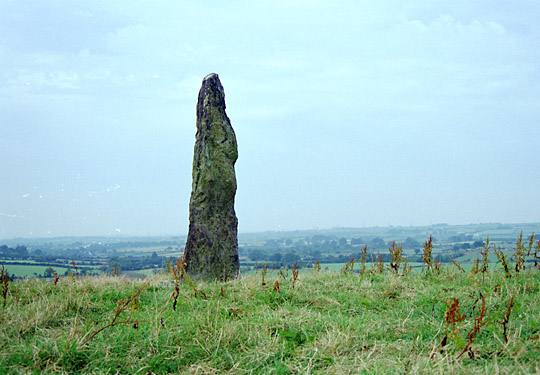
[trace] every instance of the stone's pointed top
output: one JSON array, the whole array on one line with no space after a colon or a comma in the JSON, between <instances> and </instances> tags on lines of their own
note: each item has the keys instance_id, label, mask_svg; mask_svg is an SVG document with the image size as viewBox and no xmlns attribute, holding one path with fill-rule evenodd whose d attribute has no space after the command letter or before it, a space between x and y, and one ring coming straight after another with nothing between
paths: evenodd
<instances>
[{"instance_id":1,"label":"stone's pointed top","mask_svg":"<svg viewBox=\"0 0 540 375\"><path fill-rule=\"evenodd\" d=\"M219 80L219 78L218 74L214 73L211 73L207 75L203 80L203 82L207 80L215 78L215 79Z\"/></svg>"},{"instance_id":2,"label":"stone's pointed top","mask_svg":"<svg viewBox=\"0 0 540 375\"><path fill-rule=\"evenodd\" d=\"M216 107L220 108L225 109L225 95L224 90L219 78L218 74L212 73L206 76L203 80L199 93L197 109L197 114L198 118L202 118L205 105L206 106Z\"/></svg>"}]
</instances>

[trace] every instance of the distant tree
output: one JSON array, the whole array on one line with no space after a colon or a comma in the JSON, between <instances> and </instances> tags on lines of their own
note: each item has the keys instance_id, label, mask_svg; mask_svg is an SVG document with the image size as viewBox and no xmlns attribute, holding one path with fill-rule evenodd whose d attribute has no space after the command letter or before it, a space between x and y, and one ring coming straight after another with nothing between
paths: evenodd
<instances>
[{"instance_id":1,"label":"distant tree","mask_svg":"<svg viewBox=\"0 0 540 375\"><path fill-rule=\"evenodd\" d=\"M362 238L352 238L350 243L352 244L350 245L360 245L364 244L364 240L363 242Z\"/></svg>"},{"instance_id":2,"label":"distant tree","mask_svg":"<svg viewBox=\"0 0 540 375\"><path fill-rule=\"evenodd\" d=\"M270 256L269 260L275 262L280 262L282 259L282 254L278 253L275 253Z\"/></svg>"},{"instance_id":3,"label":"distant tree","mask_svg":"<svg viewBox=\"0 0 540 375\"><path fill-rule=\"evenodd\" d=\"M15 248L15 251L18 257L23 258L25 258L29 256L29 253L26 247L27 246L23 246L19 245Z\"/></svg>"},{"instance_id":4,"label":"distant tree","mask_svg":"<svg viewBox=\"0 0 540 375\"><path fill-rule=\"evenodd\" d=\"M478 240L474 242L472 246L473 248L477 248L485 246L484 245L484 241L482 240Z\"/></svg>"},{"instance_id":5,"label":"distant tree","mask_svg":"<svg viewBox=\"0 0 540 375\"><path fill-rule=\"evenodd\" d=\"M294 246L298 248L302 248L308 246L306 245L309 243L304 240L298 240L294 242Z\"/></svg>"},{"instance_id":6,"label":"distant tree","mask_svg":"<svg viewBox=\"0 0 540 375\"><path fill-rule=\"evenodd\" d=\"M292 245L293 244L293 240L289 238L285 240L285 245L288 246Z\"/></svg>"},{"instance_id":7,"label":"distant tree","mask_svg":"<svg viewBox=\"0 0 540 375\"><path fill-rule=\"evenodd\" d=\"M412 249L420 247L421 245L418 241L411 237L407 237L404 243L403 242L403 247L406 249Z\"/></svg>"},{"instance_id":8,"label":"distant tree","mask_svg":"<svg viewBox=\"0 0 540 375\"><path fill-rule=\"evenodd\" d=\"M288 265L292 265L297 262L300 261L300 258L296 253L292 252L288 252L283 256L282 260Z\"/></svg>"},{"instance_id":9,"label":"distant tree","mask_svg":"<svg viewBox=\"0 0 540 375\"><path fill-rule=\"evenodd\" d=\"M258 249L254 249L249 252L249 258L253 261L259 261L264 259L265 258L265 254L262 250Z\"/></svg>"},{"instance_id":10,"label":"distant tree","mask_svg":"<svg viewBox=\"0 0 540 375\"><path fill-rule=\"evenodd\" d=\"M343 237L339 239L338 243L340 247L346 247L344 246L348 245L348 240L345 238Z\"/></svg>"},{"instance_id":11,"label":"distant tree","mask_svg":"<svg viewBox=\"0 0 540 375\"><path fill-rule=\"evenodd\" d=\"M386 245L383 239L379 237L375 237L371 242L372 246L375 248L384 248Z\"/></svg>"},{"instance_id":12,"label":"distant tree","mask_svg":"<svg viewBox=\"0 0 540 375\"><path fill-rule=\"evenodd\" d=\"M265 242L264 247L271 249L275 249L279 247L280 246L278 242L276 240L272 239Z\"/></svg>"},{"instance_id":13,"label":"distant tree","mask_svg":"<svg viewBox=\"0 0 540 375\"><path fill-rule=\"evenodd\" d=\"M461 245L462 250L463 249L469 249L471 247L470 243L466 243L468 242L464 243Z\"/></svg>"}]
</instances>

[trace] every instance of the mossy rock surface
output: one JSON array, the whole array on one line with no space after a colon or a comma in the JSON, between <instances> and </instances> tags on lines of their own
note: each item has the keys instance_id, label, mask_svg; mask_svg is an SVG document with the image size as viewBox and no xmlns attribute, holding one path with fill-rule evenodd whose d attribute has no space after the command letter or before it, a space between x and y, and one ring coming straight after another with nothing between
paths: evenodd
<instances>
[{"instance_id":1,"label":"mossy rock surface","mask_svg":"<svg viewBox=\"0 0 540 375\"><path fill-rule=\"evenodd\" d=\"M226 280L237 276L239 268L237 229L238 222L234 208L234 201L237 187L234 166L238 156L236 136L225 110L225 94L217 74L211 74L204 78L199 94L197 108L197 130L194 151L192 192L190 202L190 223L185 252L186 268L189 275L197 278Z\"/></svg>"}]
</instances>

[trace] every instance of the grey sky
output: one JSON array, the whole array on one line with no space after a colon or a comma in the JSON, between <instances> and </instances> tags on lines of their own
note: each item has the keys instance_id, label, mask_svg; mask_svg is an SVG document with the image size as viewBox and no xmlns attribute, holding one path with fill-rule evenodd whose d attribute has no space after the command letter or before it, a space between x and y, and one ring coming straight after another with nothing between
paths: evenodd
<instances>
[{"instance_id":1,"label":"grey sky","mask_svg":"<svg viewBox=\"0 0 540 375\"><path fill-rule=\"evenodd\" d=\"M540 3L536 1L410 1L227 1L40 1L28 2L1 0L0 13L0 237L135 234L183 234L187 232L197 93L204 75L217 72L225 88L228 113L239 142L237 210L240 231L312 229L339 226L418 225L434 223L523 222L540 221L540 153L538 149L540 138Z\"/></svg>"}]
</instances>

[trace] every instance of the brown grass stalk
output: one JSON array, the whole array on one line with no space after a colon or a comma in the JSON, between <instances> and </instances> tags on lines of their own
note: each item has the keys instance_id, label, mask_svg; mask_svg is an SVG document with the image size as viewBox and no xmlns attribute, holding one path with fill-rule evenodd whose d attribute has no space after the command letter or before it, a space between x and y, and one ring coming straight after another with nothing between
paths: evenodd
<instances>
[{"instance_id":1,"label":"brown grass stalk","mask_svg":"<svg viewBox=\"0 0 540 375\"><path fill-rule=\"evenodd\" d=\"M452 259L452 263L456 266L457 269L458 267L458 270L464 273L466 272L457 261L453 260Z\"/></svg>"}]
</instances>

